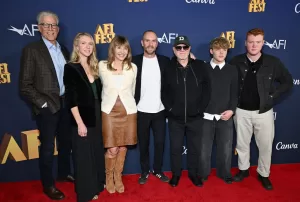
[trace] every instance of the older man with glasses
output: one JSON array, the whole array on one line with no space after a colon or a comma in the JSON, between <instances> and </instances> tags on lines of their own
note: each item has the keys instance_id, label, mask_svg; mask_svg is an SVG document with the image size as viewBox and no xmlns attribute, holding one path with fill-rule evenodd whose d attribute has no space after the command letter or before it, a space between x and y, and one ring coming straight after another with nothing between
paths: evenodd
<instances>
[{"instance_id":1,"label":"older man with glasses","mask_svg":"<svg viewBox=\"0 0 300 202\"><path fill-rule=\"evenodd\" d=\"M44 193L53 200L59 200L65 197L63 193L55 187L52 169L54 156L54 141L56 136L58 148L58 181L71 182L75 182L71 174L71 164L70 159L72 146L71 141L70 111L65 105L64 95L65 87L63 83L64 67L69 57L68 51L60 44L56 41L59 31L58 25L59 21L58 17L54 12L44 11L38 14L37 18L39 30L41 34L41 39L26 46L23 50L21 58L21 63L19 83L20 87L20 93L32 106L33 111L36 117L37 126L40 132L39 139L41 143L39 150L39 161L40 175Z\"/></svg>"},{"instance_id":2,"label":"older man with glasses","mask_svg":"<svg viewBox=\"0 0 300 202\"><path fill-rule=\"evenodd\" d=\"M188 151L187 155L188 173L189 178L195 186L202 187L202 181L196 176L199 151L198 147L197 147L200 141L200 137L203 114L204 110L208 104L210 97L210 83L208 74L204 68L206 64L204 61L191 59L190 55L191 47L189 40L186 36L178 36L175 40L173 50L175 55L171 60L170 67L165 69L164 81L163 103L168 114L168 124L170 136L171 158L171 168L173 176L169 183L173 187L177 186L179 182L181 174L182 154L184 135L187 134L187 145Z\"/></svg>"}]
</instances>

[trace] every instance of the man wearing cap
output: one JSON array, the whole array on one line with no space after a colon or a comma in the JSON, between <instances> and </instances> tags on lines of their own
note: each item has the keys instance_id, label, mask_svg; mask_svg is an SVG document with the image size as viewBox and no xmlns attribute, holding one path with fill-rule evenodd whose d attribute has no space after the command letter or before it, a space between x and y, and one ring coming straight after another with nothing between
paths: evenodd
<instances>
[{"instance_id":1,"label":"man wearing cap","mask_svg":"<svg viewBox=\"0 0 300 202\"><path fill-rule=\"evenodd\" d=\"M185 133L187 136L187 159L188 175L193 184L198 187L202 186L201 180L197 178L196 172L197 172L198 157L199 153L198 145L200 141L200 137L203 114L206 107L210 99L210 86L209 77L205 67L206 63L201 60L194 60L190 58L191 44L186 36L178 36L175 40L173 48L175 56L171 59L170 67L165 69L164 80L164 89L162 97L163 103L168 115L168 124L170 136L171 163L172 177L169 183L171 186L176 187L179 182L181 174L182 156L182 150Z\"/></svg>"}]
</instances>

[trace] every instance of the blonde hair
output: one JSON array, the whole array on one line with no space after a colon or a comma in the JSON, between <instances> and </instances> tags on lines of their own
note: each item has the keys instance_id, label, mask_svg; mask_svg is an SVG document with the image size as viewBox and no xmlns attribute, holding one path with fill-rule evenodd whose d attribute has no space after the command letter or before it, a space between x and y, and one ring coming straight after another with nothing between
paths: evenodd
<instances>
[{"instance_id":1,"label":"blonde hair","mask_svg":"<svg viewBox=\"0 0 300 202\"><path fill-rule=\"evenodd\" d=\"M100 77L99 76L99 72L98 61L96 52L96 48L94 40L92 36L88 33L84 33L86 32L82 33L78 33L75 37L73 43L73 50L71 56L70 62L75 63L79 63L80 61L80 56L78 51L76 47L79 45L79 41L82 36L86 36L91 38L93 41L93 51L91 55L87 58L87 62L90 68L92 75L96 78Z\"/></svg>"},{"instance_id":2,"label":"blonde hair","mask_svg":"<svg viewBox=\"0 0 300 202\"><path fill-rule=\"evenodd\" d=\"M210 45L210 49L222 49L220 48L227 50L229 49L230 45L229 41L226 38L222 37L216 37L218 38L213 38L215 39L211 40Z\"/></svg>"},{"instance_id":3,"label":"blonde hair","mask_svg":"<svg viewBox=\"0 0 300 202\"><path fill-rule=\"evenodd\" d=\"M119 36L119 35L114 37L109 46L108 55L107 66L108 70L112 71L116 71L117 70L112 67L112 64L115 59L115 50L117 46L124 46L128 49L128 53L126 57L123 62L123 65L126 64L128 65L127 71L128 70L132 69L131 60L132 62L132 57L131 48L129 44L129 41L123 36Z\"/></svg>"}]
</instances>

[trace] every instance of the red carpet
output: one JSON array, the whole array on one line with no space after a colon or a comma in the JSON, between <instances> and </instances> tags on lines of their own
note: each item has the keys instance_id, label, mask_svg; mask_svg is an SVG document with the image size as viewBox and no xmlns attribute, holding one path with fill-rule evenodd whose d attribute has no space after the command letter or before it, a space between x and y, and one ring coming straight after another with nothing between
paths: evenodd
<instances>
[{"instance_id":1,"label":"red carpet","mask_svg":"<svg viewBox=\"0 0 300 202\"><path fill-rule=\"evenodd\" d=\"M286 165L273 165L271 169L272 174L270 178L274 187L274 191L267 191L262 187L256 177L255 167L251 167L251 176L247 178L242 182L229 185L226 184L215 176L215 169L212 174L202 188L194 187L187 177L187 171L184 172L178 187L172 188L166 183L161 182L153 176L150 176L147 184L143 185L137 184L139 175L130 175L124 176L125 193L121 194L109 194L105 191L101 193L97 201L129 202L216 202L258 202L262 201L275 202L300 202L300 164L290 164ZM25 202L45 202L50 201L47 197L42 194L41 186L39 181L32 181L30 182L6 183L0 183L0 202L7 202L20 201ZM66 195L65 202L75 201L75 195L73 189L73 185L68 183L58 183L57 187L61 189ZM234 174L237 169L233 169ZM166 174L170 176L171 172Z\"/></svg>"}]
</instances>

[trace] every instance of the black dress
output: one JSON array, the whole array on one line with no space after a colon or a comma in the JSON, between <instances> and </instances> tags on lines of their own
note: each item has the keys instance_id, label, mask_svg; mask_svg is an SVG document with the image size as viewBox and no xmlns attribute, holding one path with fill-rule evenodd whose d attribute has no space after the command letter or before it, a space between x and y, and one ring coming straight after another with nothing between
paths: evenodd
<instances>
[{"instance_id":1,"label":"black dress","mask_svg":"<svg viewBox=\"0 0 300 202\"><path fill-rule=\"evenodd\" d=\"M87 137L79 137L77 124L75 122L74 117L72 117L72 138L74 161L75 185L75 191L77 194L77 202L86 202L92 200L93 197L104 190L105 178L105 170L104 151L102 135L101 104L101 91L102 87L100 79L96 79L93 83L90 83L81 65L77 63L70 63L65 66L64 82L66 87L66 95L71 107L71 108L77 106L82 119L87 128Z\"/></svg>"}]
</instances>

